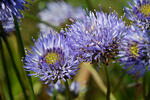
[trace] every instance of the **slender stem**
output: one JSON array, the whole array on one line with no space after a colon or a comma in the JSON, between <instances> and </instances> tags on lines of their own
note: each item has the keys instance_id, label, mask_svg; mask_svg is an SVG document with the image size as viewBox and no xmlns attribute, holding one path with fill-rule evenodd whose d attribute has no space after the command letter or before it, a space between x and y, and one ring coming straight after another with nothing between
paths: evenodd
<instances>
[{"instance_id":1,"label":"slender stem","mask_svg":"<svg viewBox=\"0 0 150 100\"><path fill-rule=\"evenodd\" d=\"M143 99L146 100L147 100L146 91L146 82L147 72L148 66L146 66L146 70L143 78ZM149 95L149 94L148 93L148 95ZM148 99L149 99L149 98L148 97Z\"/></svg>"},{"instance_id":2,"label":"slender stem","mask_svg":"<svg viewBox=\"0 0 150 100\"><path fill-rule=\"evenodd\" d=\"M106 87L103 82L101 78L97 72L94 68L95 67L91 67L93 66L89 63L84 63L84 67L85 65L86 67L91 74L96 83L102 92L105 94L107 93L107 91ZM110 99L112 100L116 100L115 96L111 93L110 94Z\"/></svg>"},{"instance_id":3,"label":"slender stem","mask_svg":"<svg viewBox=\"0 0 150 100\"><path fill-rule=\"evenodd\" d=\"M53 100L56 100L56 89L54 87L53 94Z\"/></svg>"},{"instance_id":4,"label":"slender stem","mask_svg":"<svg viewBox=\"0 0 150 100\"><path fill-rule=\"evenodd\" d=\"M5 98L6 95L3 94L5 94L4 91L4 87L5 89L4 84L6 84L2 81L4 80L0 80L0 92L1 96L0 94L0 100L6 100L6 96Z\"/></svg>"},{"instance_id":5,"label":"slender stem","mask_svg":"<svg viewBox=\"0 0 150 100\"><path fill-rule=\"evenodd\" d=\"M110 100L110 93L111 91L110 86L110 82L108 72L107 67L108 66L104 65L105 73L106 73L107 85L107 89L106 100Z\"/></svg>"},{"instance_id":6,"label":"slender stem","mask_svg":"<svg viewBox=\"0 0 150 100\"><path fill-rule=\"evenodd\" d=\"M21 56L24 57L25 56L25 52L22 40L21 35L21 33L19 27L18 22L15 16L14 17L14 21L16 32L17 41L19 46L19 48L21 52Z\"/></svg>"},{"instance_id":7,"label":"slender stem","mask_svg":"<svg viewBox=\"0 0 150 100\"><path fill-rule=\"evenodd\" d=\"M70 97L70 91L68 82L67 79L65 83L66 93L66 100L71 100Z\"/></svg>"},{"instance_id":8,"label":"slender stem","mask_svg":"<svg viewBox=\"0 0 150 100\"><path fill-rule=\"evenodd\" d=\"M148 92L147 99L150 98L150 82L149 85Z\"/></svg>"},{"instance_id":9,"label":"slender stem","mask_svg":"<svg viewBox=\"0 0 150 100\"><path fill-rule=\"evenodd\" d=\"M25 86L22 80L21 81L21 76L18 69L17 68L16 61L15 63L14 57L9 44L7 38L5 36L6 33L5 33L1 23L0 22L1 35L5 43L7 49L12 62L14 70L15 70L15 73L21 86L25 99L28 100L28 95L27 97Z\"/></svg>"},{"instance_id":10,"label":"slender stem","mask_svg":"<svg viewBox=\"0 0 150 100\"><path fill-rule=\"evenodd\" d=\"M1 38L0 39L0 45L1 51L0 49L1 53L2 58L1 56L3 66L4 72L6 76L7 85L8 87L9 95L11 100L14 100L12 93L12 90L10 80L8 73L8 70L6 65L6 61L4 55L4 50L3 50Z\"/></svg>"},{"instance_id":11,"label":"slender stem","mask_svg":"<svg viewBox=\"0 0 150 100\"><path fill-rule=\"evenodd\" d=\"M16 32L16 36L18 45L20 50L18 51L22 51L19 53L21 53L21 57L25 57L25 52L23 42L21 36L21 34L18 23L17 19L14 15L14 21ZM32 81L31 77L28 76L29 73L31 73L26 71L26 75L28 79L28 83L30 86L30 90L33 97L33 100L35 100L35 97L33 87Z\"/></svg>"},{"instance_id":12,"label":"slender stem","mask_svg":"<svg viewBox=\"0 0 150 100\"><path fill-rule=\"evenodd\" d=\"M143 96L144 100L146 100L146 72L143 78Z\"/></svg>"}]
</instances>

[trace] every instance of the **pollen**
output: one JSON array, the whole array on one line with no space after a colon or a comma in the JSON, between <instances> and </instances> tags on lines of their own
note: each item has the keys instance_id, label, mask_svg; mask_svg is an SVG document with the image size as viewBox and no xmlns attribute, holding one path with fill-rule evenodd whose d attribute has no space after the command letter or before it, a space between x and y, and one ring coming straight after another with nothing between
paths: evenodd
<instances>
[{"instance_id":1,"label":"pollen","mask_svg":"<svg viewBox=\"0 0 150 100\"><path fill-rule=\"evenodd\" d=\"M146 4L146 5L141 6L140 10L142 14L147 15L145 16L150 16L150 4Z\"/></svg>"},{"instance_id":2,"label":"pollen","mask_svg":"<svg viewBox=\"0 0 150 100\"><path fill-rule=\"evenodd\" d=\"M139 55L139 49L137 44L133 45L130 47L130 52L133 57L138 57Z\"/></svg>"},{"instance_id":3,"label":"pollen","mask_svg":"<svg viewBox=\"0 0 150 100\"><path fill-rule=\"evenodd\" d=\"M52 52L49 53L48 52L44 58L44 59L47 64L53 64L57 62L55 61L59 61L60 57L59 54Z\"/></svg>"}]
</instances>

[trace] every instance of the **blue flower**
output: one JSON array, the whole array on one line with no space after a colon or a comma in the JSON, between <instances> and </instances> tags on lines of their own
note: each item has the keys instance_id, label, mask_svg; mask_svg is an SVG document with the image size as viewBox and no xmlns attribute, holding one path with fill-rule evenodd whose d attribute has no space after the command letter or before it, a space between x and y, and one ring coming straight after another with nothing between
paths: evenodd
<instances>
[{"instance_id":1,"label":"blue flower","mask_svg":"<svg viewBox=\"0 0 150 100\"><path fill-rule=\"evenodd\" d=\"M0 11L1 9L0 14L0 21L3 20L4 20L10 17L15 16L18 18L23 17L20 11L25 9L26 7L22 4L26 4L28 3L24 0L1 0L0 3Z\"/></svg>"},{"instance_id":2,"label":"blue flower","mask_svg":"<svg viewBox=\"0 0 150 100\"><path fill-rule=\"evenodd\" d=\"M131 20L136 23L140 25L138 26L143 26L144 29L148 29L146 28L150 27L149 25L150 23L150 1L148 0L133 0L133 2L128 2L128 3L130 7L130 8L125 7L125 11L126 15L127 16L129 20Z\"/></svg>"},{"instance_id":3,"label":"blue flower","mask_svg":"<svg viewBox=\"0 0 150 100\"><path fill-rule=\"evenodd\" d=\"M97 11L93 12L89 12L88 14L85 13L83 17L80 18L66 30L66 32L64 31L61 32L66 35L70 44L69 44L72 49L77 52L79 52L79 59L80 57L82 61L86 61L99 62L104 64L108 64L109 62L110 61L115 58L115 57L118 52L118 46L121 39L126 33L126 28L125 24L122 20L122 18L118 18L118 16L116 12L111 13L111 10L108 14L101 11Z\"/></svg>"},{"instance_id":4,"label":"blue flower","mask_svg":"<svg viewBox=\"0 0 150 100\"><path fill-rule=\"evenodd\" d=\"M20 11L25 9L26 7L22 4L29 4L24 0L0 0L0 21L3 27L5 32L8 34L10 32L14 30L14 21L13 16L17 16L16 17L19 22L19 19L23 17Z\"/></svg>"},{"instance_id":5,"label":"blue flower","mask_svg":"<svg viewBox=\"0 0 150 100\"><path fill-rule=\"evenodd\" d=\"M128 34L123 38L121 42L122 42L119 48L119 56L118 54L120 64L124 66L123 67L127 72L127 73L137 76L135 75L139 76L143 76L145 74L146 70L149 71L150 63L149 48L150 44L149 46L149 41L147 35L137 27L135 26L131 26L128 31Z\"/></svg>"},{"instance_id":6,"label":"blue flower","mask_svg":"<svg viewBox=\"0 0 150 100\"><path fill-rule=\"evenodd\" d=\"M83 12L81 7L75 8L71 5L67 3L63 2L65 1L60 1L58 2L52 2L48 3L46 9L42 10L39 14L39 17L44 21L45 21L54 26L58 26L56 27L60 26L66 22L66 20L73 18L74 19L75 17L75 19L81 16L82 16L82 14ZM46 32L46 33L50 31L51 29L52 31L51 27L48 26L44 24L39 24L39 27L42 32Z\"/></svg>"},{"instance_id":7,"label":"blue flower","mask_svg":"<svg viewBox=\"0 0 150 100\"><path fill-rule=\"evenodd\" d=\"M61 80L65 81L66 79L70 79L74 76L76 75L78 69L78 60L75 59L75 53L72 52L68 46L64 37L58 34L53 34L51 33L46 36L48 37L42 37L37 40L38 41L33 43L36 45L34 47L33 46L31 51L27 50L27 52L26 56L24 60L25 64L24 68L28 71L32 71L33 73L34 74L30 74L38 77L42 80L40 81L45 81L45 84L54 83L55 83L59 80Z\"/></svg>"}]
</instances>

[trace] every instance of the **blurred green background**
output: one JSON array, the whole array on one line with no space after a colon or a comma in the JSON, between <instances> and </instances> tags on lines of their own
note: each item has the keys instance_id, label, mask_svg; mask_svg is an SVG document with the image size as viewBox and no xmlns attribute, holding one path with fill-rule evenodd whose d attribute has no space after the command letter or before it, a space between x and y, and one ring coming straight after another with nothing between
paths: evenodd
<instances>
[{"instance_id":1,"label":"blurred green background","mask_svg":"<svg viewBox=\"0 0 150 100\"><path fill-rule=\"evenodd\" d=\"M112 64L109 68L109 73L111 86L111 90L117 100L142 100L142 78L138 79L129 75L124 75L119 64ZM58 1L60 0L34 0L33 2L29 0L26 1L29 1L32 5L33 6L28 6L29 10L24 11L24 17L21 21L21 27L20 25L21 33L22 37L25 48L29 48L34 45L33 44L32 37L36 39L37 39L40 33L40 30L37 25L40 22L34 18L29 18L28 14L29 15L32 15L37 17L38 13L46 7L47 2ZM102 10L105 12L109 12L109 7L111 7L112 11L114 10L120 15L118 16L123 16L124 14L123 10L124 6L127 6L127 1L130 1L128 0L66 0L64 1L76 7L80 6L84 8L84 9L89 8L89 10L95 10L93 9L99 10L99 6L101 6ZM77 80L78 80L82 83L86 78L86 84L84 84L86 88L86 92L85 92L79 96L82 96L76 99L77 100L105 100L105 95L101 89L100 89L90 73L86 70L84 69L79 72L84 74L89 75L89 77L82 75L83 76L77 75ZM10 60L11 60L5 46L5 57L7 62L7 66L9 69L9 75L11 78L11 84L15 100L24 100L23 94L20 86L12 68L12 64ZM38 78L34 77L32 77L33 84L36 97L36 100L51 100L51 98L46 92L46 87L48 87L41 82L40 82ZM21 77L26 85L26 78L23 73L23 65L21 61L21 57L20 57L18 48L15 36L14 34L11 34L8 38L10 45L11 43L11 48L13 51L13 55L15 56L15 60L22 75ZM2 66L2 61L0 60L0 90L1 99L4 100L10 100L9 97L7 88L5 75L4 70ZM104 71L103 67L102 69L101 67L98 73L99 73L99 75L104 82L105 86L106 84L106 79ZM124 19L127 23L128 22L125 17ZM147 77L147 82L149 83L148 79Z\"/></svg>"}]
</instances>

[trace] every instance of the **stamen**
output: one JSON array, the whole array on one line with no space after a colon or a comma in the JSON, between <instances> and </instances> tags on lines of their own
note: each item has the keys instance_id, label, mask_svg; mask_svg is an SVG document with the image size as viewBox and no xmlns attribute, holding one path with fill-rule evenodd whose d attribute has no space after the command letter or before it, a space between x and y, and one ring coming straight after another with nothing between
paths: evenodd
<instances>
[{"instance_id":1,"label":"stamen","mask_svg":"<svg viewBox=\"0 0 150 100\"><path fill-rule=\"evenodd\" d=\"M135 44L130 47L130 52L133 57L138 57L139 55L139 49L137 44Z\"/></svg>"},{"instance_id":2,"label":"stamen","mask_svg":"<svg viewBox=\"0 0 150 100\"><path fill-rule=\"evenodd\" d=\"M146 5L141 6L140 10L142 14L147 15L145 16L150 16L150 4L146 4Z\"/></svg>"},{"instance_id":3,"label":"stamen","mask_svg":"<svg viewBox=\"0 0 150 100\"><path fill-rule=\"evenodd\" d=\"M60 58L59 54L52 52L49 53L48 52L44 58L44 60L45 60L47 64L52 64L56 63L56 60L57 62Z\"/></svg>"}]
</instances>

